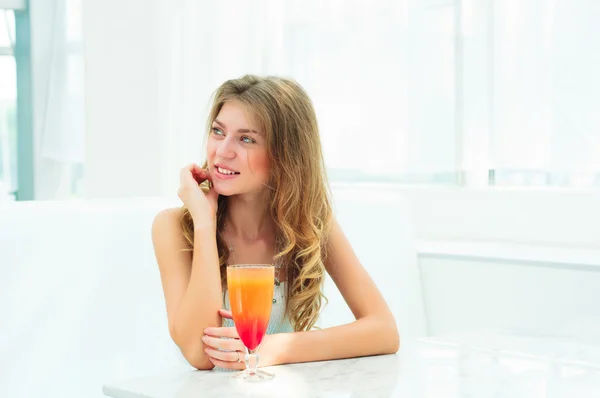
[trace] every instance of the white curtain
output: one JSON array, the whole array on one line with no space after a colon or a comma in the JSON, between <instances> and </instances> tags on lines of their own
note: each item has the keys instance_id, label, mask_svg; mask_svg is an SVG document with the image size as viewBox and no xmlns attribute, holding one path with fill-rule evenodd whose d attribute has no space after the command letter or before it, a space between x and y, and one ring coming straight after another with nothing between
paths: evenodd
<instances>
[{"instance_id":1,"label":"white curtain","mask_svg":"<svg viewBox=\"0 0 600 398\"><path fill-rule=\"evenodd\" d=\"M84 75L83 42L81 23L81 0L31 0L29 4L31 21L33 101L34 118L35 172L35 199L64 199L76 196L78 192L78 183L84 160Z\"/></svg>"},{"instance_id":2,"label":"white curtain","mask_svg":"<svg viewBox=\"0 0 600 398\"><path fill-rule=\"evenodd\" d=\"M600 66L600 53L598 49L600 3L594 0L582 0L570 2L551 0L505 0L486 3L475 0L465 0L462 4L462 29L465 57L463 61L465 89L464 118L467 160L483 169L496 169L501 185L542 185L589 186L600 183L600 115L597 110L600 99L600 80L596 76Z\"/></svg>"},{"instance_id":3,"label":"white curtain","mask_svg":"<svg viewBox=\"0 0 600 398\"><path fill-rule=\"evenodd\" d=\"M582 0L574 2L563 2L554 0L500 1L495 10L496 24L494 46L494 72L496 111L495 152L497 167L535 169L562 172L600 172L600 115L597 108L600 103L600 79L596 76L600 67L600 53L598 43L600 32L597 22L600 17L600 3L594 0Z\"/></svg>"},{"instance_id":4,"label":"white curtain","mask_svg":"<svg viewBox=\"0 0 600 398\"><path fill-rule=\"evenodd\" d=\"M161 94L164 146L170 155L169 167L163 169L166 176L177 172L176 167L186 161L202 158L202 142L210 94L224 81L247 73L272 74L292 77L305 87L315 104L323 141L326 163L333 176L384 176L407 174L453 173L455 169L454 142L453 32L454 26L453 8L441 7L431 9L426 2L410 2L406 0L381 0L375 3L369 1L267 0L249 2L199 2L194 0L158 1L157 20L159 26ZM172 186L165 186L165 192L173 192L177 181L172 181Z\"/></svg>"},{"instance_id":5,"label":"white curtain","mask_svg":"<svg viewBox=\"0 0 600 398\"><path fill-rule=\"evenodd\" d=\"M155 65L148 65L149 70L157 70L157 97L160 134L160 191L169 194L176 192L178 169L188 161L202 161L205 124L210 96L222 81L249 73L290 76L302 83L315 103L326 159L331 178L367 179L405 179L429 183L452 182L456 172L481 175L480 185L487 185L487 169L594 175L600 168L600 119L594 107L600 100L600 80L593 77L600 64L595 42L600 3L590 0L571 2L544 0L480 2L476 0L450 1L428 0L329 0L269 0L214 2L191 0L153 0L135 4L151 9L155 18L148 26L147 44L155 47ZM82 45L78 0L31 0L36 157L36 190L38 198L61 198L77 194L78 167L85 163L83 146L84 104ZM139 29L134 23L126 30L111 34L111 40ZM102 16L109 32L111 13ZM106 41L107 57L114 42Z\"/></svg>"},{"instance_id":6,"label":"white curtain","mask_svg":"<svg viewBox=\"0 0 600 398\"><path fill-rule=\"evenodd\" d=\"M14 151L16 144L16 64L14 56L15 35L14 14L12 10L2 10L4 4L0 2L0 202L11 199L9 192L13 192L16 188L16 155Z\"/></svg>"}]
</instances>

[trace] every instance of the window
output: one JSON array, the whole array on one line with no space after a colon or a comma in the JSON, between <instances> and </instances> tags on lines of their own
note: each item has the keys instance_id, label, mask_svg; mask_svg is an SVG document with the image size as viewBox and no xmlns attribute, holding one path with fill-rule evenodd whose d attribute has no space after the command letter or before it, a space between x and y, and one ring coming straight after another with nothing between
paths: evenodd
<instances>
[{"instance_id":1,"label":"window","mask_svg":"<svg viewBox=\"0 0 600 398\"><path fill-rule=\"evenodd\" d=\"M365 0L263 0L253 6L226 2L190 3L174 8L161 1L150 14L161 18L132 20L131 30L123 25L123 43L136 43L145 31L153 38L143 52L131 54L134 61L141 60L146 51L157 51L156 70L160 108L159 123L168 168L184 159L195 159L201 146L203 119L201 113L207 97L224 80L247 73L272 74L294 77L306 88L316 106L326 161L332 181L342 180L479 186L537 186L600 187L600 115L593 107L600 102L600 80L593 75L600 69L599 53L596 49L600 1L557 2L550 0L460 0L380 0L375 3ZM55 118L42 119L43 138L41 155L68 167L85 165L83 146L83 60L70 63L77 51L77 22L60 39L51 84L37 86L57 88L44 113ZM120 38L108 35L106 41L89 41L101 51ZM65 129L59 124L67 115L72 123ZM77 195L76 183L64 196ZM110 72L118 75L118 62Z\"/></svg>"},{"instance_id":2,"label":"window","mask_svg":"<svg viewBox=\"0 0 600 398\"><path fill-rule=\"evenodd\" d=\"M316 109L328 172L332 181L370 181L435 184L456 184L459 161L456 150L455 29L456 25L454 7L439 3L431 4L409 0L348 1L294 0L265 0L260 7L233 6L225 2L211 9L203 9L203 14L214 15L214 21L229 20L228 28L223 30L217 21L213 29L219 32L212 41L202 41L196 46L189 46L189 51L211 53L211 66L200 65L203 77L210 74L211 83L206 85L208 93L226 79L246 73L271 74L293 77L308 91ZM191 29L178 40L186 43L188 36L197 36Z\"/></svg>"},{"instance_id":3,"label":"window","mask_svg":"<svg viewBox=\"0 0 600 398\"><path fill-rule=\"evenodd\" d=\"M454 38L455 24L454 8L443 5L434 7L414 1L378 1L376 6L368 2L287 1L283 13L285 22L281 33L283 62L280 66L304 85L314 101L319 121L326 161L331 180L400 182L405 183L452 184L457 182L457 163L455 123L455 86L454 79L456 58Z\"/></svg>"},{"instance_id":4,"label":"window","mask_svg":"<svg viewBox=\"0 0 600 398\"><path fill-rule=\"evenodd\" d=\"M600 52L596 50L599 35L600 1L557 2L550 0L503 0L494 2L433 0L378 1L377 6L365 1L288 1L270 9L269 21L280 21L279 27L267 32L262 66L269 71L293 76L306 87L317 108L326 159L332 179L485 186L600 187L600 114L596 108L600 101Z\"/></svg>"},{"instance_id":5,"label":"window","mask_svg":"<svg viewBox=\"0 0 600 398\"><path fill-rule=\"evenodd\" d=\"M16 75L16 64L14 56L15 32L15 22L13 10L0 10L0 201L8 197L13 197L17 189L17 129L16 102L17 98Z\"/></svg>"},{"instance_id":6,"label":"window","mask_svg":"<svg viewBox=\"0 0 600 398\"><path fill-rule=\"evenodd\" d=\"M488 27L491 47L490 95L493 105L491 138L492 142L493 177L495 185L523 186L600 187L600 114L597 109L600 102L600 53L598 49L600 3L595 0L582 0L574 2L558 2L549 0L505 1L494 2L492 26Z\"/></svg>"}]
</instances>

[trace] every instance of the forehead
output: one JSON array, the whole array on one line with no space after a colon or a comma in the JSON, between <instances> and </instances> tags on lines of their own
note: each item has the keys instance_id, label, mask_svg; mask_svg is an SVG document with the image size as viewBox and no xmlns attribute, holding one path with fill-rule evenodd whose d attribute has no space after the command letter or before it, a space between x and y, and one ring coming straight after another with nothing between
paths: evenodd
<instances>
[{"instance_id":1,"label":"forehead","mask_svg":"<svg viewBox=\"0 0 600 398\"><path fill-rule=\"evenodd\" d=\"M216 117L216 120L222 123L229 129L235 130L242 129L254 130L258 132L263 130L255 117L254 112L245 105L238 101L228 101L224 103Z\"/></svg>"}]
</instances>

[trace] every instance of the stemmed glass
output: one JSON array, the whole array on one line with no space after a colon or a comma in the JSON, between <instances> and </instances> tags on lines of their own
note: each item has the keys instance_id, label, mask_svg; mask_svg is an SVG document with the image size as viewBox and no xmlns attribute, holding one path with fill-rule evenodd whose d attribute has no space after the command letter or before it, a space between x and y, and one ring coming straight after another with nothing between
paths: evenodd
<instances>
[{"instance_id":1,"label":"stemmed glass","mask_svg":"<svg viewBox=\"0 0 600 398\"><path fill-rule=\"evenodd\" d=\"M271 373L258 369L259 357L257 353L268 326L271 312L274 289L274 266L267 264L241 264L239 265L228 265L227 270L227 286L229 294L230 308L237 332L246 349L244 360L247 369L234 375L234 377L252 381L268 379L275 377Z\"/></svg>"}]
</instances>

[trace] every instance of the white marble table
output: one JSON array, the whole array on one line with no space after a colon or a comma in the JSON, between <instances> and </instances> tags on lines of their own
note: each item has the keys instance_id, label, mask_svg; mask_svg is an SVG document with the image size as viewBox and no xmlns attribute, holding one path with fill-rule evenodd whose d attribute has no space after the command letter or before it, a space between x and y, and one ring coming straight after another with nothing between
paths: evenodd
<instances>
[{"instance_id":1,"label":"white marble table","mask_svg":"<svg viewBox=\"0 0 600 398\"><path fill-rule=\"evenodd\" d=\"M458 337L430 338L404 344L399 354L355 359L277 366L269 369L277 375L273 381L256 384L247 383L230 379L231 374L208 371L194 371L109 383L103 389L105 395L116 398L257 397L371 397L436 398L584 398L600 397L600 346L578 342L539 337L535 338L504 335L483 336L479 335L463 336Z\"/></svg>"}]
</instances>

